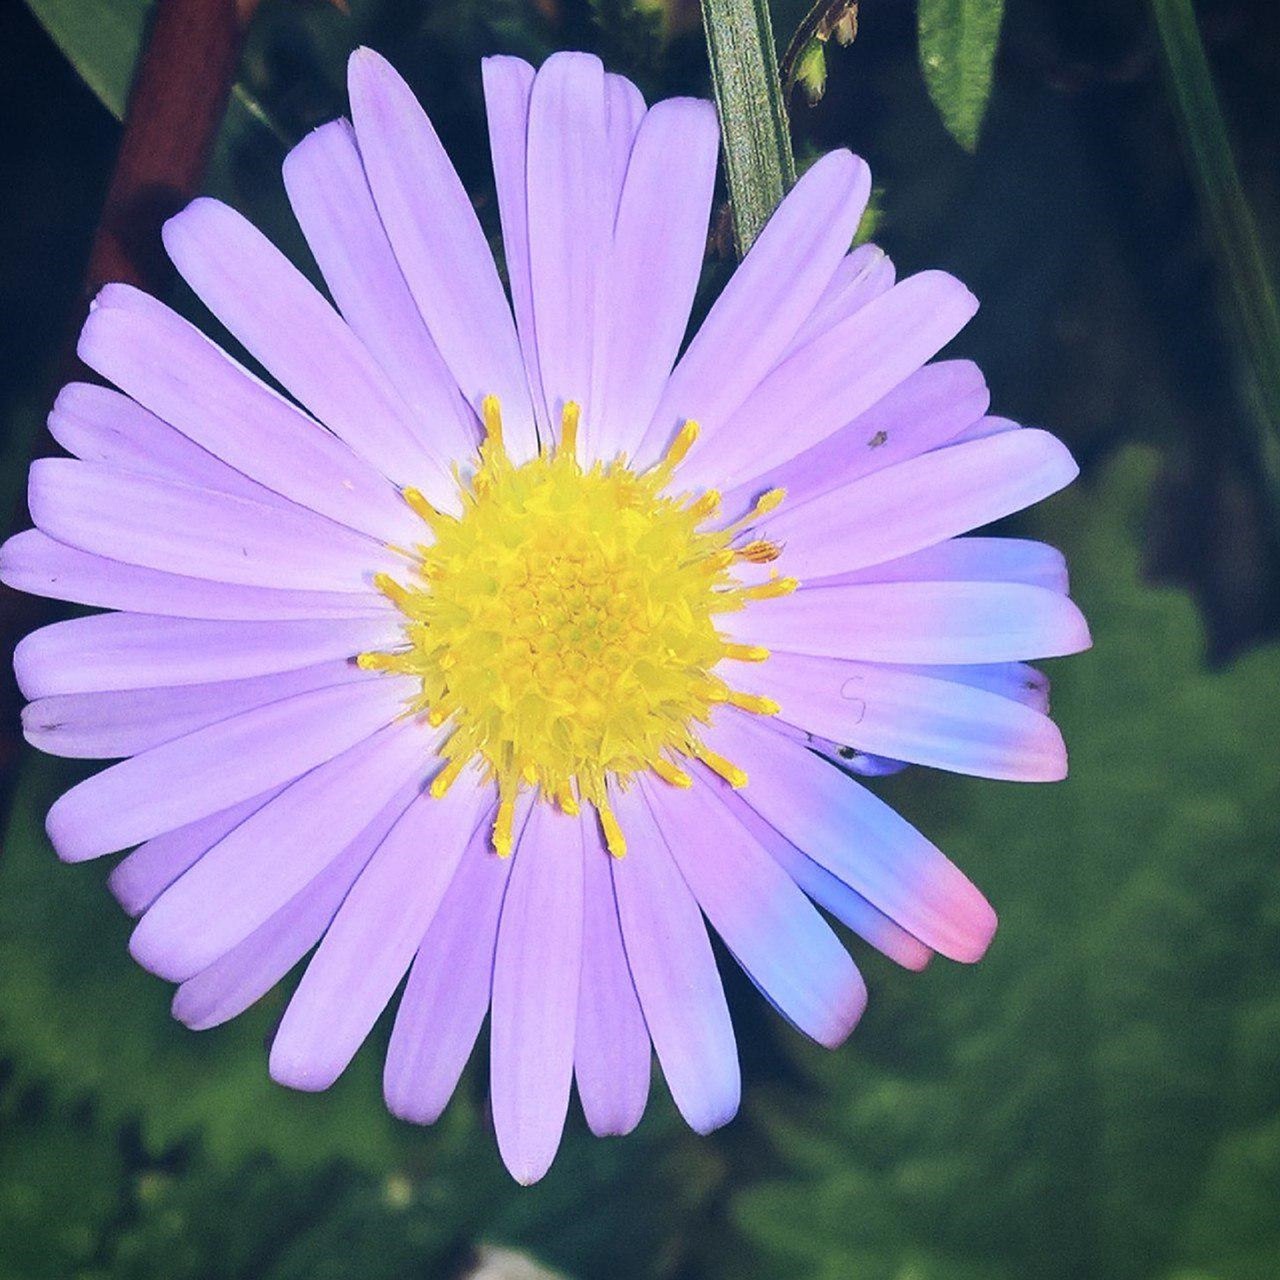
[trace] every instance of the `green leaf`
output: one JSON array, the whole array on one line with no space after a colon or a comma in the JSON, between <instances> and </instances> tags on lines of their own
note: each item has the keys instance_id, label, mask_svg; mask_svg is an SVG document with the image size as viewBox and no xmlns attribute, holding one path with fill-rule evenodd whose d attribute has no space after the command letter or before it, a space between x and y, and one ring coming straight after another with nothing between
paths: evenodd
<instances>
[{"instance_id":1,"label":"green leaf","mask_svg":"<svg viewBox=\"0 0 1280 1280\"><path fill-rule=\"evenodd\" d=\"M949 132L961 146L970 151L975 150L992 85L993 70L1005 0L919 0L918 15L919 56L929 93Z\"/></svg>"},{"instance_id":2,"label":"green leaf","mask_svg":"<svg viewBox=\"0 0 1280 1280\"><path fill-rule=\"evenodd\" d=\"M703 20L724 146L725 166L733 215L735 242L740 256L746 253L775 208L795 180L795 167L767 0L702 0Z\"/></svg>"},{"instance_id":3,"label":"green leaf","mask_svg":"<svg viewBox=\"0 0 1280 1280\"><path fill-rule=\"evenodd\" d=\"M1156 466L1152 453L1122 454L1100 485L1056 497L1036 528L1063 532L1078 596L1094 630L1094 650L1054 665L1054 706L1071 751L1072 777L1051 788L976 782L913 771L885 791L985 889L1002 919L987 959L973 969L935 960L926 973L873 976L868 1016L842 1053L795 1052L812 1088L756 1097L753 1113L773 1137L775 1171L736 1198L732 1213L761 1277L1008 1278L1142 1280L1181 1273L1250 1280L1274 1274L1280 1182L1280 975L1280 748L1269 691L1280 683L1280 649L1259 650L1225 671L1207 672L1197 611L1186 595L1145 586L1139 576L1139 532Z\"/></svg>"},{"instance_id":4,"label":"green leaf","mask_svg":"<svg viewBox=\"0 0 1280 1280\"><path fill-rule=\"evenodd\" d=\"M1241 341L1241 354L1256 402L1248 419L1255 428L1253 451L1269 487L1274 513L1280 519L1280 308L1259 232L1243 188L1191 0L1151 0L1168 75L1199 194L1227 282L1230 312Z\"/></svg>"},{"instance_id":5,"label":"green leaf","mask_svg":"<svg viewBox=\"0 0 1280 1280\"><path fill-rule=\"evenodd\" d=\"M123 119L129 87L153 0L27 0L28 6L86 83L117 119Z\"/></svg>"}]
</instances>

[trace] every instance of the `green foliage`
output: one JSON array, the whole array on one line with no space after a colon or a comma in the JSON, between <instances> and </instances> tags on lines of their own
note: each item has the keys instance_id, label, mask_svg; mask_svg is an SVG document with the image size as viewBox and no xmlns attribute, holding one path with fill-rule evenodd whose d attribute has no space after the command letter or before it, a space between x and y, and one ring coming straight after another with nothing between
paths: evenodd
<instances>
[{"instance_id":1,"label":"green foliage","mask_svg":"<svg viewBox=\"0 0 1280 1280\"><path fill-rule=\"evenodd\" d=\"M919 0L918 15L919 55L928 90L949 132L965 150L975 150L992 85L993 70L1005 0Z\"/></svg>"},{"instance_id":2,"label":"green foliage","mask_svg":"<svg viewBox=\"0 0 1280 1280\"><path fill-rule=\"evenodd\" d=\"M779 1092L760 1100L758 1114L785 1172L743 1192L734 1201L735 1222L761 1263L760 1276L987 1278L1107 1276L1110 1280L1195 1273L1249 1280L1275 1274L1280 1173L1280 878L1280 748L1269 691L1280 683L1280 651L1257 652L1221 674L1203 671L1201 627L1185 597L1141 585L1134 537L1153 471L1151 455L1132 452L1119 459L1096 494L1078 489L1051 504L1049 533L1063 532L1079 597L1094 627L1095 649L1054 667L1055 705L1073 754L1071 780L1051 789L920 778L901 783L896 799L986 890L1003 917L993 950L975 971L937 963L918 980L874 983L870 1011L850 1053L799 1057L813 1093Z\"/></svg>"},{"instance_id":3,"label":"green foliage","mask_svg":"<svg viewBox=\"0 0 1280 1280\"><path fill-rule=\"evenodd\" d=\"M128 91L152 0L27 0L29 7L99 99L118 119L123 117Z\"/></svg>"},{"instance_id":4,"label":"green foliage","mask_svg":"<svg viewBox=\"0 0 1280 1280\"><path fill-rule=\"evenodd\" d=\"M702 0L703 16L714 93L721 124L724 166L732 206L735 242L740 256L744 255L796 177L787 112L778 71L774 38L767 0Z\"/></svg>"}]
</instances>

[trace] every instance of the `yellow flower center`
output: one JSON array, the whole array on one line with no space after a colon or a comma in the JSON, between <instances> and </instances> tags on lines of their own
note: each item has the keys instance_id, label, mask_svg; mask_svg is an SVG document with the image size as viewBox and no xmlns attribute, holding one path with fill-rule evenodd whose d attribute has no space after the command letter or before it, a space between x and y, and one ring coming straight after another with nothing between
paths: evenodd
<instances>
[{"instance_id":1,"label":"yellow flower center","mask_svg":"<svg viewBox=\"0 0 1280 1280\"><path fill-rule=\"evenodd\" d=\"M559 447L516 466L503 449L499 405L493 396L484 401L486 437L477 471L462 488L461 515L439 513L416 489L403 492L432 535L412 551L409 582L378 574L376 584L403 612L405 649L359 655L360 665L415 676L422 687L412 709L452 728L431 793L440 797L469 763L477 758L498 785L499 807L493 840L499 854L510 853L516 795L526 786L573 814L584 801L597 807L608 848L620 857L626 841L608 804L607 782L623 785L646 770L679 787L693 784L681 761L698 758L735 786L746 785L745 773L700 744L698 731L715 703L727 702L764 715L778 711L770 700L733 691L715 670L724 659L763 661L768 650L729 642L716 628L717 615L796 588L794 579L776 577L749 587L738 584L731 571L736 560L767 564L778 550L759 540L733 547L744 525L782 500L781 490L766 492L746 519L723 529L701 528L719 506L718 494L667 496L672 474L697 437L696 424L687 423L661 463L644 473L631 470L622 459L584 469L576 461L577 405L566 405Z\"/></svg>"}]
</instances>

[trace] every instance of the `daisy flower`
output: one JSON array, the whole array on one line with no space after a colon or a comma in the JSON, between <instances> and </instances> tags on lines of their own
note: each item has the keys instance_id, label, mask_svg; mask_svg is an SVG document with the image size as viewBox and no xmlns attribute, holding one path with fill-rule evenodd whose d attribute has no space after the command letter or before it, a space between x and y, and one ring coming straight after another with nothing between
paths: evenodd
<instances>
[{"instance_id":1,"label":"daisy flower","mask_svg":"<svg viewBox=\"0 0 1280 1280\"><path fill-rule=\"evenodd\" d=\"M122 284L99 293L77 348L84 362L118 390L75 383L57 398L49 428L71 457L36 461L29 477L33 524L0 550L4 582L106 611L41 628L16 650L27 738L45 752L118 761L66 792L47 815L51 842L69 862L132 849L110 876L114 893L139 920L129 947L141 965L178 985L173 1012L194 1029L236 1016L311 955L271 1043L271 1076L297 1089L323 1090L342 1072L406 977L385 1062L385 1099L396 1116L429 1123L444 1109L488 1017L492 1111L500 1153L516 1179L536 1181L555 1156L573 1083L596 1134L627 1133L646 1107L653 1047L677 1108L700 1133L729 1121L739 1104L738 1054L706 923L782 1017L825 1046L843 1041L864 1008L866 988L826 914L908 968L981 956L996 926L992 908L943 854L853 777L915 763L998 779L1056 780L1066 771L1042 676L1022 663L1087 646L1059 552L1033 541L962 535L1045 497L1077 473L1053 436L990 416L983 376L969 361L930 362L976 311L970 292L939 271L902 279L877 247L848 251L870 190L867 166L844 150L825 155L788 194L687 346L683 345L705 246L719 144L713 105L687 98L646 105L636 88L585 54L487 59L482 70L510 297L464 188L411 91L383 59L363 49L350 60L351 119L319 127L287 156L283 181L333 303L234 210L201 198L166 224L163 241L180 274L278 390L155 299Z\"/></svg>"}]
</instances>

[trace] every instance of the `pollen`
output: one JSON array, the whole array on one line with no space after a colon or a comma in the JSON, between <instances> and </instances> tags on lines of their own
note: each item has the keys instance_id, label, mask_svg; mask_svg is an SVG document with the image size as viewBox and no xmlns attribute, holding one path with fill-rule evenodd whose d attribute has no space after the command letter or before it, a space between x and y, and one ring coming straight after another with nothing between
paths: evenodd
<instances>
[{"instance_id":1,"label":"pollen","mask_svg":"<svg viewBox=\"0 0 1280 1280\"><path fill-rule=\"evenodd\" d=\"M746 772L704 747L699 736L713 706L725 702L754 714L777 714L775 701L734 691L715 670L722 661L764 662L769 651L728 641L716 626L718 616L794 589L795 579L776 577L744 586L733 576L734 563L771 561L759 541L737 546L744 523L706 529L719 507L719 493L685 494L672 491L675 472L698 438L697 424L687 421L662 461L647 471L633 470L623 458L584 467L577 459L579 407L572 402L563 409L559 445L518 466L504 450L500 403L488 396L481 406L486 435L473 476L461 483L460 514L443 514L412 488L403 497L427 528L402 578L379 573L374 584L403 614L403 648L359 655L360 666L416 677L422 687L411 708L446 733L442 764L429 793L441 797L473 761L497 784L499 802L492 844L502 857L511 852L516 797L526 789L569 814L593 805L608 850L620 858L627 840L608 801L610 786L625 788L645 772L676 788L696 785L688 763L698 760L736 787L747 785ZM756 504L756 514L776 506L783 493L773 489Z\"/></svg>"}]
</instances>

